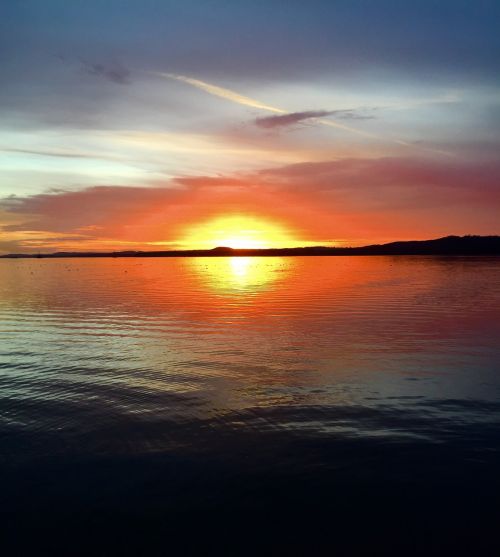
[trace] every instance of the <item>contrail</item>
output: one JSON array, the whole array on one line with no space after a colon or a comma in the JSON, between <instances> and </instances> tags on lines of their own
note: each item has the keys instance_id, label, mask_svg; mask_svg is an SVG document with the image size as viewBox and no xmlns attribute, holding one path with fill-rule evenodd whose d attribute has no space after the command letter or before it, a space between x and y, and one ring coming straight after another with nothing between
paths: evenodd
<instances>
[{"instance_id":1,"label":"contrail","mask_svg":"<svg viewBox=\"0 0 500 557\"><path fill-rule=\"evenodd\" d=\"M152 72L156 75L169 79L173 79L192 86L214 96L222 98L238 104L279 114L288 114L289 111L274 106L268 105L257 100L240 94L232 90L225 88L193 78L172 73ZM449 156L454 156L452 153L428 147L417 146L408 142L402 140L389 138L348 126L329 119L320 118L322 119L314 119L319 124L343 130L361 136L373 139L379 139L393 143L426 151L442 154Z\"/></svg>"},{"instance_id":2,"label":"contrail","mask_svg":"<svg viewBox=\"0 0 500 557\"><path fill-rule=\"evenodd\" d=\"M249 97L244 96L232 90L224 88L196 79L180 75L168 73L158 73L157 75L182 82L193 86L210 94L233 102L242 105L282 114L287 111L267 105Z\"/></svg>"},{"instance_id":3,"label":"contrail","mask_svg":"<svg viewBox=\"0 0 500 557\"><path fill-rule=\"evenodd\" d=\"M210 94L233 102L242 105L260 109L279 114L288 114L287 110L265 104L257 100L240 94L229 89L224 88L193 78L177 74L156 72L156 75L170 79L173 79L188 84ZM377 137L377 136L330 120L316 119L316 121L324 125L337 128L368 137Z\"/></svg>"}]
</instances>

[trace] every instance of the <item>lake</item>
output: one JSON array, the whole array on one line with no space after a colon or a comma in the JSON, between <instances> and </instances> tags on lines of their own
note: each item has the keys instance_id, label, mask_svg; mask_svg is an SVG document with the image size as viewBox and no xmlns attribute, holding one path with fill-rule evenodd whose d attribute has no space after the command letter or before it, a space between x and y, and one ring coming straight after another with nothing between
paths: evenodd
<instances>
[{"instance_id":1,"label":"lake","mask_svg":"<svg viewBox=\"0 0 500 557\"><path fill-rule=\"evenodd\" d=\"M0 260L0 478L3 539L11 554L112 555L296 555L414 555L493 554L500 546L497 531L500 518L500 258L490 257L369 257L141 258Z\"/></svg>"}]
</instances>

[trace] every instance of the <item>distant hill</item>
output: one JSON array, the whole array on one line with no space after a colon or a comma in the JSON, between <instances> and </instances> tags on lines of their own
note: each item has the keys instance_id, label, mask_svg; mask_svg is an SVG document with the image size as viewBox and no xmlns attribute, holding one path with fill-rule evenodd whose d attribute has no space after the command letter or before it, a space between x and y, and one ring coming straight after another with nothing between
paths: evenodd
<instances>
[{"instance_id":1,"label":"distant hill","mask_svg":"<svg viewBox=\"0 0 500 557\"><path fill-rule=\"evenodd\" d=\"M356 255L494 255L500 255L500 236L474 236L449 236L432 240L416 241L403 241L359 247L328 247L324 246L268 249L233 249L229 247L219 247L209 250L153 251L88 252L59 252L48 254L11 254L0 256L0 258L58 258L81 257L202 257L249 256L323 256Z\"/></svg>"}]
</instances>

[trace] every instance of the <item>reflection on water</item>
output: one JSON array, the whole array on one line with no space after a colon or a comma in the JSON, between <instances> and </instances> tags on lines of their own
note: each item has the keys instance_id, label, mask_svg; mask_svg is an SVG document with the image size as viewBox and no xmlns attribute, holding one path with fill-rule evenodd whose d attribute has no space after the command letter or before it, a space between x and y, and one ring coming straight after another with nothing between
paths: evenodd
<instances>
[{"instance_id":1,"label":"reflection on water","mask_svg":"<svg viewBox=\"0 0 500 557\"><path fill-rule=\"evenodd\" d=\"M278 257L266 258L244 257L208 257L206 258L193 258L188 260L193 269L207 285L211 289L224 293L245 293L254 294L263 290L273 282L278 279L282 281L286 278L278 273L286 273L292 266L294 260Z\"/></svg>"},{"instance_id":2,"label":"reflection on water","mask_svg":"<svg viewBox=\"0 0 500 557\"><path fill-rule=\"evenodd\" d=\"M385 547L389 535L400 551L408 525L412 539L428 540L430 535L444 543L466 544L465 536L491 542L488 529L498 518L500 447L500 260L496 258L370 257L102 259L0 261L0 395L1 489L13 532L23 532L27 525L46 531L59 525L50 543L67 535L89 540L81 554L112 554L117 543L121 553L145 554L134 545L149 540L153 548L148 554L164 554L165 531L171 545L181 535L183 550L209 538L191 535L191 528L207 528L206 537L223 523L237 531L236 517L270 515L258 529L280 548L309 547L311 536L288 543L268 526L282 519L291 537L324 521L321 533L336 528L335 541L342 547L363 541L354 531L361 527ZM142 534L133 537L139 523Z\"/></svg>"}]
</instances>

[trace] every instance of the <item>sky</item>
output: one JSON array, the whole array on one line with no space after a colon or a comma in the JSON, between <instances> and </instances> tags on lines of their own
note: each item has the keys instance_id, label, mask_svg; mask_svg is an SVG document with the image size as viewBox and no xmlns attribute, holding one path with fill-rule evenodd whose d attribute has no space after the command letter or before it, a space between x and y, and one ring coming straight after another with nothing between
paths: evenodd
<instances>
[{"instance_id":1,"label":"sky","mask_svg":"<svg viewBox=\"0 0 500 557\"><path fill-rule=\"evenodd\" d=\"M26 0L3 3L0 24L0 253L106 250L210 248L225 244L234 247L276 247L296 245L358 245L450 235L500 234L500 3L496 1L366 1L82 0Z\"/></svg>"}]
</instances>

